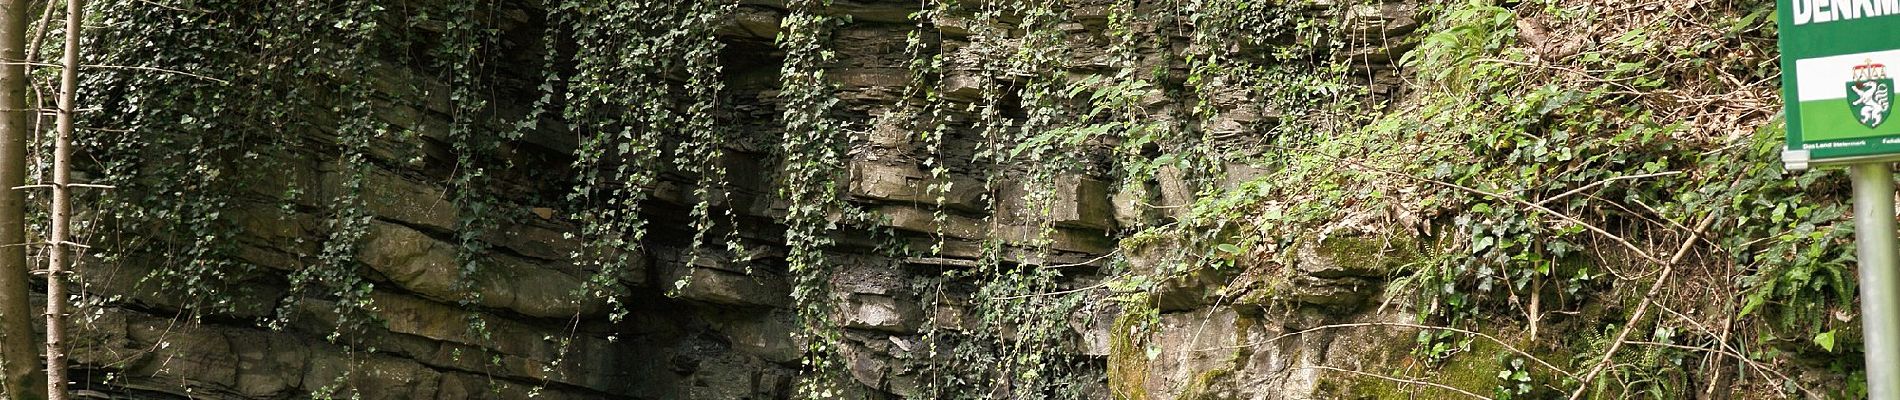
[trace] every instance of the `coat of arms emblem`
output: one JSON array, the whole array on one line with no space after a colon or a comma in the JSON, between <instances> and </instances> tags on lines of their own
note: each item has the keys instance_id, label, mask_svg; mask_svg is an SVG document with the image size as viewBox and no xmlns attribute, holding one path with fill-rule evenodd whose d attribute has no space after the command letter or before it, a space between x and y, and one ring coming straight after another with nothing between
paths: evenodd
<instances>
[{"instance_id":1,"label":"coat of arms emblem","mask_svg":"<svg viewBox=\"0 0 1900 400\"><path fill-rule=\"evenodd\" d=\"M1876 128L1883 124L1890 114L1892 103L1893 80L1885 73L1884 65L1868 60L1863 65L1855 66L1852 75L1852 80L1846 83L1848 91L1848 107L1859 123L1869 128Z\"/></svg>"}]
</instances>

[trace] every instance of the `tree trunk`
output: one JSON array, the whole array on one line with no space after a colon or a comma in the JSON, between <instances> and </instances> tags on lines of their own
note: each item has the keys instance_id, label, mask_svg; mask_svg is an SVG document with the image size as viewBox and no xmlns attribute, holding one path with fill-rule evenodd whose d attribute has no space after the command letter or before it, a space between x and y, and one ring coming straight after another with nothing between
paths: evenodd
<instances>
[{"instance_id":1,"label":"tree trunk","mask_svg":"<svg viewBox=\"0 0 1900 400\"><path fill-rule=\"evenodd\" d=\"M27 140L33 133L37 111L28 107L28 78L26 70L28 21L30 0L0 0L0 60L5 61L0 66L0 386L7 400L37 399L44 388L38 378L39 354L34 342L30 311L25 225L25 192L15 188L25 184Z\"/></svg>"},{"instance_id":2,"label":"tree trunk","mask_svg":"<svg viewBox=\"0 0 1900 400\"><path fill-rule=\"evenodd\" d=\"M70 178L71 172L71 145L74 128L74 114L79 64L79 44L84 0L68 0L67 28L61 70L61 85L59 93L56 146L54 156L53 191L48 259L46 322L46 357L48 400L65 400L67 396L66 355L63 344L66 295L64 288L64 277L69 261L71 202Z\"/></svg>"}]
</instances>

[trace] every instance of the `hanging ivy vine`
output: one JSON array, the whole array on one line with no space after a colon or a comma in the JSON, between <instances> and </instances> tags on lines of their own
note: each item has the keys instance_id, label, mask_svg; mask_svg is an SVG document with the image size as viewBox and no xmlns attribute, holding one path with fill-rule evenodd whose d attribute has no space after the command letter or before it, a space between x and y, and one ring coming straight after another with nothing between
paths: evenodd
<instances>
[{"instance_id":1,"label":"hanging ivy vine","mask_svg":"<svg viewBox=\"0 0 1900 400\"><path fill-rule=\"evenodd\" d=\"M1718 243L1745 275L1737 318L1774 319L1753 329L1761 336L1832 352L1838 327L1828 312L1852 299L1845 266L1850 252L1838 205L1784 208L1771 199L1828 181L1809 175L1786 184L1772 171L1720 165L1770 152L1771 128L1711 151L1665 139L1680 132L1642 94L1681 77L1647 76L1646 39L1618 38L1580 57L1579 65L1608 72L1615 84L1563 82L1525 65L1514 6L1480 1L1426 7L1435 24L1403 63L1428 91L1394 113L1359 80L1367 53L1345 21L1363 2L1202 0L1112 1L1099 22L1070 1L919 2L903 49L908 80L889 118L916 141L933 223L927 247L903 250L941 260L951 243L978 247L971 268L939 270L918 283L930 320L921 328L930 353L914 362L929 383L919 398L1081 398L1105 365L1067 352L1073 314L1108 300L1126 309L1116 332L1146 337L1158 315L1151 296L1164 281L1235 265L1240 256L1281 250L1343 225L1347 204L1430 211L1451 228L1441 255L1397 283L1420 289L1421 318L1456 325L1513 305L1498 292L1560 292L1562 302L1614 291L1613 271L1577 263L1597 233L1541 217L1538 210L1448 184L1530 195L1559 193L1616 176L1681 169L1685 175L1603 192L1603 198L1668 199L1649 212L1599 211L1623 201L1567 197L1552 209L1665 230L1707 218L1745 237ZM748 261L726 156L740 135L721 122L730 105L720 32L740 1L564 0L538 5L542 59L529 112L508 126L492 93L509 85L494 65L508 42L499 30L502 0L455 0L407 21L375 0L201 1L99 3L98 63L189 71L104 70L86 75L86 108L120 111L87 115L84 124L106 134L83 135L79 146L96 153L98 181L117 189L96 194L103 234L128 233L99 251L103 265L155 265L142 282L196 315L244 315L245 281L282 269L291 293L264 322L280 329L311 300L334 303L336 341L370 325L374 285L356 258L373 225L369 179L387 164L376 152L398 132L377 116L376 60L410 51L412 30L441 32L419 64L447 86L448 195L455 208L456 287L473 332L487 334L478 284L495 254L491 236L521 214L499 192L509 147L534 134L576 137L560 210L580 248L569 256L587 275L572 302L605 301L609 323L626 320L632 275L641 272L661 186L690 181L685 274L669 288L678 295L706 256ZM779 26L777 195L783 202L785 264L805 348L799 396L848 397L855 389L842 356L848 350L830 298L839 233L877 224L843 196L855 125L829 74L843 67L833 35L853 22L828 0L790 0ZM1187 186L1160 214L1123 227L1121 248L1085 266L1053 262L1075 256L1055 215L1075 178L1107 177L1138 203L1159 202L1163 184ZM242 239L259 216L227 213L258 202L279 205L278 223L316 214L320 238L285 246L282 265L263 265ZM1443 361L1470 337L1434 330L1420 335L1422 360ZM1161 271L1127 271L1121 251L1167 246ZM1228 166L1243 163L1272 170L1281 181L1240 182ZM1441 182L1423 189L1371 184L1401 174ZM1624 377L1662 369L1658 351L1639 357ZM974 79L974 99L947 96L952 77ZM981 192L974 210L949 210L959 189ZM286 179L272 174L309 169L313 156L327 175ZM1732 37L1763 36L1760 22L1741 19ZM1078 288L1077 268L1113 278ZM947 230L979 212L978 233ZM938 326L960 311L974 318L970 326ZM1372 160L1368 168L1341 168L1343 160ZM1667 393L1669 382L1627 389ZM976 178L981 188L957 187L958 177Z\"/></svg>"}]
</instances>

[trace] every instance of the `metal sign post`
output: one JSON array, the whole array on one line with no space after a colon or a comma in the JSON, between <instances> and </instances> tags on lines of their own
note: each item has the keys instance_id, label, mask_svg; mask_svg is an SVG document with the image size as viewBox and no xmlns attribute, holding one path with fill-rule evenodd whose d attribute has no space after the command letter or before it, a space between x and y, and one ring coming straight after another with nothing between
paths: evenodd
<instances>
[{"instance_id":1,"label":"metal sign post","mask_svg":"<svg viewBox=\"0 0 1900 400\"><path fill-rule=\"evenodd\" d=\"M1896 238L1894 173L1889 163L1862 163L1849 167L1853 187L1856 234L1859 262L1860 292L1867 380L1869 399L1900 399L1900 350L1900 303L1900 271L1897 265Z\"/></svg>"},{"instance_id":2,"label":"metal sign post","mask_svg":"<svg viewBox=\"0 0 1900 400\"><path fill-rule=\"evenodd\" d=\"M1900 160L1900 121L1894 121L1895 77L1888 72L1889 64L1900 75L1900 0L1839 1L1825 0L1777 0L1787 142L1782 158L1789 170L1801 170L1817 166L1847 166L1852 180L1859 265L1861 312L1869 399L1900 400L1900 264L1896 248L1895 187L1892 163Z\"/></svg>"}]
</instances>

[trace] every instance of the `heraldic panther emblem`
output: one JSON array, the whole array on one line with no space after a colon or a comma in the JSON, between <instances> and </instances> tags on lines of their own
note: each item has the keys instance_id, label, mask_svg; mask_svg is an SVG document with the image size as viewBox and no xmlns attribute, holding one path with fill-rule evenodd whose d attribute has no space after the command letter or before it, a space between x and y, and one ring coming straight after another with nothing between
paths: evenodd
<instances>
[{"instance_id":1,"label":"heraldic panther emblem","mask_svg":"<svg viewBox=\"0 0 1900 400\"><path fill-rule=\"evenodd\" d=\"M1854 67L1851 81L1847 82L1849 109L1860 123L1869 128L1876 128L1883 124L1890 114L1892 103L1893 80L1885 72L1884 65L1869 60L1862 65Z\"/></svg>"}]
</instances>

